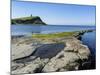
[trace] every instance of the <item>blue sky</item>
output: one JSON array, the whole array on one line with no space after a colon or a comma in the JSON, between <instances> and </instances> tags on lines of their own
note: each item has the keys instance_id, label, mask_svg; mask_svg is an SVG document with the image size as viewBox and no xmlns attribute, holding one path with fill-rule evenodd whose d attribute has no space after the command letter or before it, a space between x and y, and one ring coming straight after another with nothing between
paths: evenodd
<instances>
[{"instance_id":1,"label":"blue sky","mask_svg":"<svg viewBox=\"0 0 100 75\"><path fill-rule=\"evenodd\" d=\"M16 18L21 17L30 16L31 13L34 16L40 16L43 21L48 24L57 25L95 25L95 6L78 5L66 4L58 4L42 3L31 2L17 1L12 1L12 18Z\"/></svg>"}]
</instances>

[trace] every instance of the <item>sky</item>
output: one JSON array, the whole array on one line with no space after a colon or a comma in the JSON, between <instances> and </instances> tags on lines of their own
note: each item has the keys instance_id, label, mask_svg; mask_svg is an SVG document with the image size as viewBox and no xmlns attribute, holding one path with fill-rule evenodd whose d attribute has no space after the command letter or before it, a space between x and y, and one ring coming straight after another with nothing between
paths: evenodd
<instances>
[{"instance_id":1,"label":"sky","mask_svg":"<svg viewBox=\"0 0 100 75\"><path fill-rule=\"evenodd\" d=\"M16 18L30 16L32 14L34 16L40 16L40 17L46 24L55 25L95 25L95 13L96 7L94 6L84 5L80 5L66 4L62 4L46 3L32 2L18 1L12 1L12 18Z\"/></svg>"}]
</instances>

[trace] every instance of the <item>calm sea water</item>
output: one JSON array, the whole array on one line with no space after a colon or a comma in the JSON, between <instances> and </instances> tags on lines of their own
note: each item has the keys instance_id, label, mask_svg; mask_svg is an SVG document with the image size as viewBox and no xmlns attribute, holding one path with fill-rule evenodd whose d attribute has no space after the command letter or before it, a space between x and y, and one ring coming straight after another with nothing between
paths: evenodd
<instances>
[{"instance_id":1,"label":"calm sea water","mask_svg":"<svg viewBox=\"0 0 100 75\"><path fill-rule=\"evenodd\" d=\"M66 25L68 26L64 25L63 26L61 25L52 25L44 26L40 26L26 25L12 25L11 28L12 35L28 35L34 33L45 33L43 34L51 33L62 32L66 32L67 31L68 32L73 31L77 31L91 29L95 29L95 26L80 26L70 25Z\"/></svg>"},{"instance_id":2,"label":"calm sea water","mask_svg":"<svg viewBox=\"0 0 100 75\"><path fill-rule=\"evenodd\" d=\"M83 44L86 44L89 48L91 51L93 57L97 56L96 55L96 31L92 32L86 33L82 36L82 40Z\"/></svg>"},{"instance_id":3,"label":"calm sea water","mask_svg":"<svg viewBox=\"0 0 100 75\"><path fill-rule=\"evenodd\" d=\"M12 25L11 28L11 32L12 34L10 35L31 35L33 33L41 33L45 34L49 33L64 32L76 31L85 30L91 29L95 30L95 26L80 26L76 25L78 26L74 25L54 25L40 26L26 25ZM95 37L96 32L95 31L93 32L85 33L82 37L82 42L87 45L90 49L93 55L94 56L95 56L96 50L96 42L95 44L96 40L96 35Z\"/></svg>"}]
</instances>

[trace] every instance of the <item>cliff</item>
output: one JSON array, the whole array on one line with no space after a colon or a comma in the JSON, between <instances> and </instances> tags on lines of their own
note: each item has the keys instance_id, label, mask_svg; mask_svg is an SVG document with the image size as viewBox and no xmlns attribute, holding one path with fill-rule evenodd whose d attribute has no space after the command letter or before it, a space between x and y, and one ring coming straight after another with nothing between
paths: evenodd
<instances>
[{"instance_id":1,"label":"cliff","mask_svg":"<svg viewBox=\"0 0 100 75\"><path fill-rule=\"evenodd\" d=\"M12 19L11 22L12 26L14 24L34 24L45 25L47 24L43 22L39 16L31 16L29 17L25 17Z\"/></svg>"}]
</instances>

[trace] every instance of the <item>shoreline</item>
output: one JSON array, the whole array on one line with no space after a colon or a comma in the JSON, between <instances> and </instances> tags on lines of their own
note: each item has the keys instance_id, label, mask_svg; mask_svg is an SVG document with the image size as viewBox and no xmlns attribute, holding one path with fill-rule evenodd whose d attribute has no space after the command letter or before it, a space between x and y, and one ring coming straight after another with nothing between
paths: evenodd
<instances>
[{"instance_id":1,"label":"shoreline","mask_svg":"<svg viewBox=\"0 0 100 75\"><path fill-rule=\"evenodd\" d=\"M81 70L90 69L90 67L86 65L89 65L90 63L90 59L89 59L91 54L89 48L85 45L82 44L81 39L80 41L77 37L76 39L76 34L73 36L69 36L71 37L62 38L60 35L60 38L52 39L49 38L48 40L46 39L39 40L42 38L30 38L21 36L19 37L13 37L12 42L13 42L12 45L12 50L15 54L16 55L11 58L13 58L12 61L13 65L12 68L12 72L13 74L26 73L35 73L39 72L37 73L44 72L57 72L66 71ZM81 37L84 33L89 32L93 32L91 31L83 31L79 33L78 31L77 36ZM33 68L31 68L27 67L30 66L32 67L33 63L34 64ZM61 65L58 65L62 63L66 63L65 64L60 66ZM16 52L19 50L18 49L23 51L21 52ZM59 68L55 68L54 69L54 65L57 65L55 66ZM23 67L23 64L26 64L26 66L24 65ZM49 64L52 64L50 67ZM61 60L64 59L63 61ZM68 62L71 61L70 63ZM53 63L56 62L58 63ZM24 68L19 68L22 67ZM53 50L53 54L52 52ZM13 53L12 55L14 55ZM57 62L58 61L60 62ZM42 63L44 64L41 64ZM40 65L42 66L39 66Z\"/></svg>"},{"instance_id":2,"label":"shoreline","mask_svg":"<svg viewBox=\"0 0 100 75\"><path fill-rule=\"evenodd\" d=\"M54 34L54 35L58 34L59 35L63 33L72 33L72 36L77 38L78 37L84 34L85 33L92 32L96 30L83 30L79 31L74 31L70 32L72 31L68 32L61 32L49 33L45 34L48 35ZM11 35L12 39L14 37L25 37L27 35ZM42 35L45 33L36 33L32 32L33 36L34 34L39 35L41 34ZM73 36L73 34L74 34L74 35ZM66 35L65 34L65 36L66 36ZM70 35L69 34L69 36L70 36ZM64 37L64 36L63 35L63 37Z\"/></svg>"}]
</instances>

